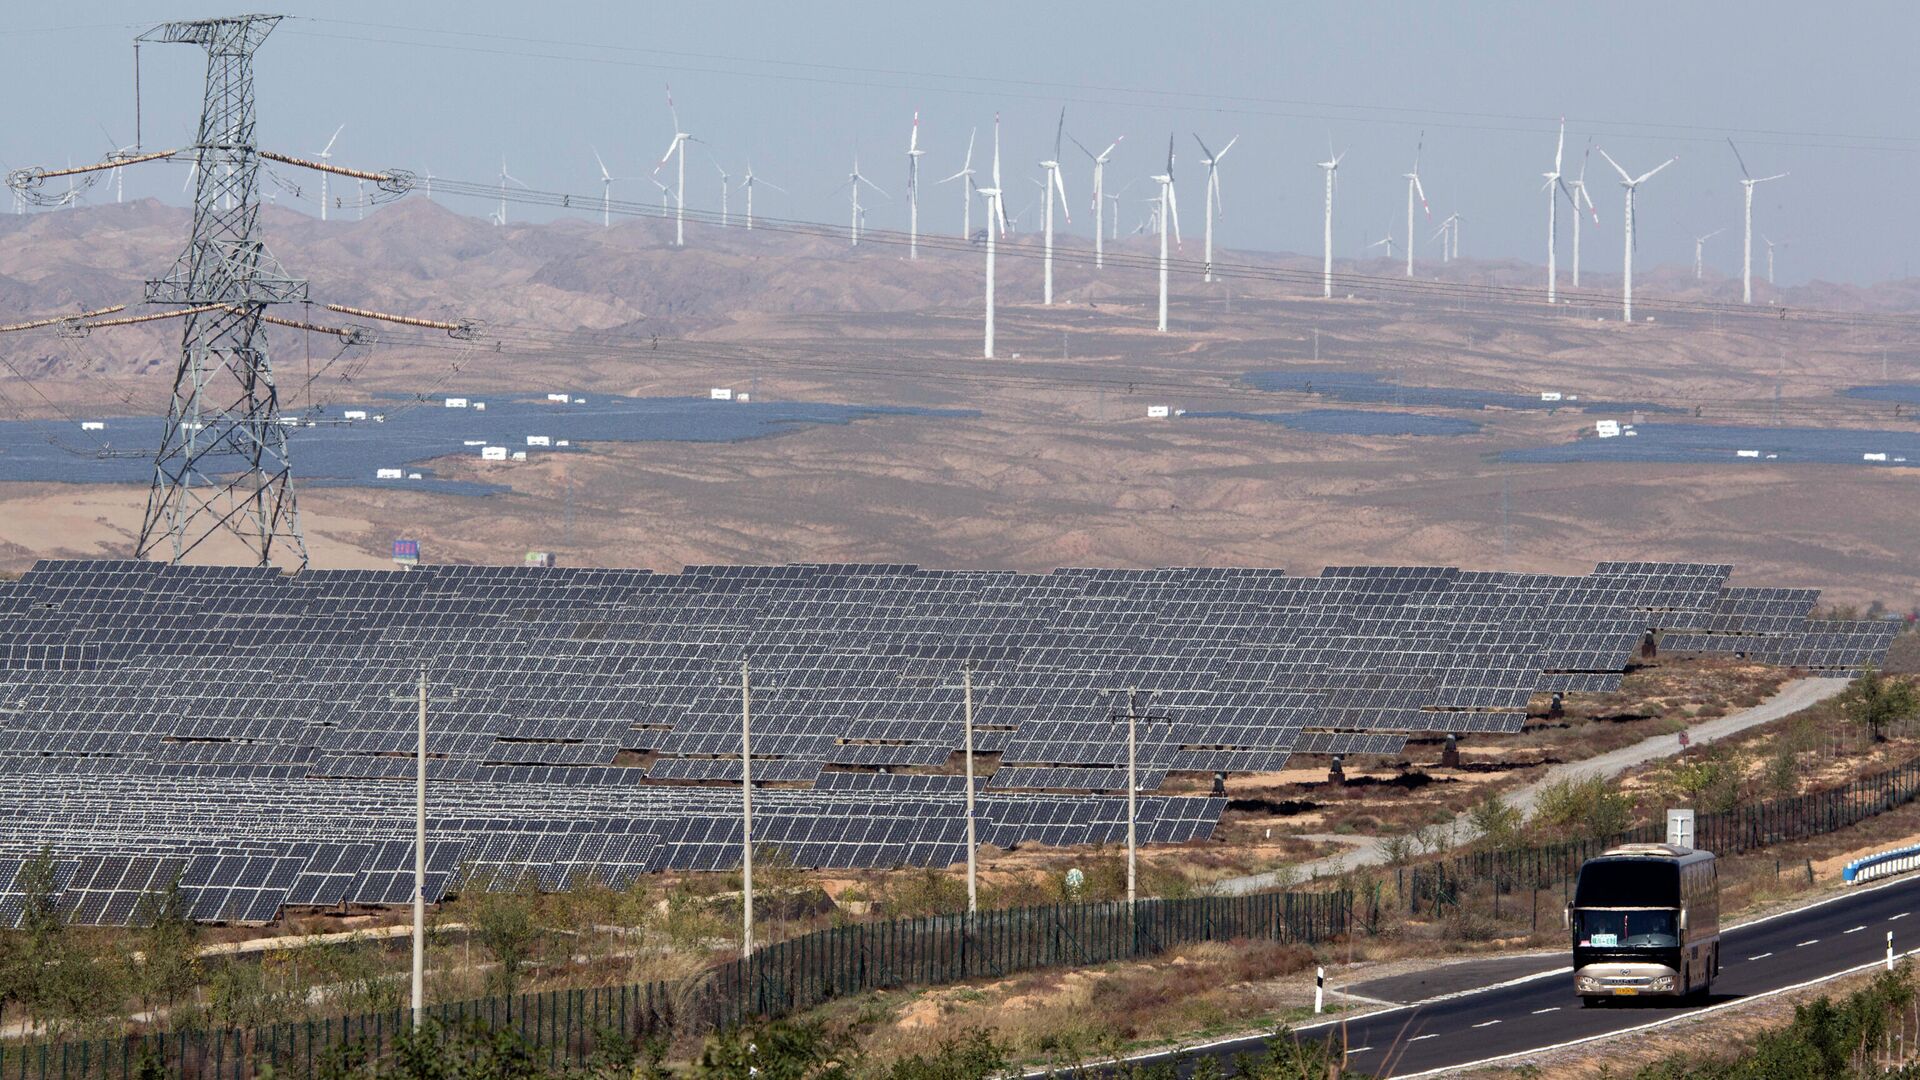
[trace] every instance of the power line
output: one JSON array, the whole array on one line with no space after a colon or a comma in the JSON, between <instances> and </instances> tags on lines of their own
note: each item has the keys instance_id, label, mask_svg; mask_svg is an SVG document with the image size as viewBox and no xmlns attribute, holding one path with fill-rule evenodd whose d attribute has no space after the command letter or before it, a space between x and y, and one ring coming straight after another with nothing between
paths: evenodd
<instances>
[{"instance_id":1,"label":"power line","mask_svg":"<svg viewBox=\"0 0 1920 1080\"><path fill-rule=\"evenodd\" d=\"M312 17L301 22L503 43L497 47L334 34L297 27L290 31L308 36L502 56L836 85L1107 106L1115 105L1112 94L1178 99L1186 103L1144 101L1125 104L1215 115L1231 114L1350 123L1369 123L1533 134L1550 133L1560 118L1527 114L1384 105L1024 78L1009 78L677 50L373 22ZM1920 151L1920 138L1855 132L1838 133L1571 117L1576 124L1613 129L1609 134L1667 141L1717 141L1728 135L1744 136L1757 145L1909 153ZM668 63L534 52L527 45L660 57ZM777 67L828 73L819 75L692 66L689 62ZM934 80L963 86L881 82L851 77L876 75L905 80ZM1369 116L1283 111L1279 107L1381 114ZM1850 146L1833 140L1850 140L1881 144ZM1006 86L1028 87L1028 92L1007 92ZM1648 128L1673 134L1647 134Z\"/></svg>"}]
</instances>

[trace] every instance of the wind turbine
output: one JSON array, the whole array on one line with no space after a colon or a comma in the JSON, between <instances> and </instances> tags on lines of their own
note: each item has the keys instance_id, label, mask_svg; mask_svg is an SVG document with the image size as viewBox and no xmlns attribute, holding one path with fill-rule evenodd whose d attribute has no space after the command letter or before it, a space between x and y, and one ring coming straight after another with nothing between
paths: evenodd
<instances>
[{"instance_id":1,"label":"wind turbine","mask_svg":"<svg viewBox=\"0 0 1920 1080\"><path fill-rule=\"evenodd\" d=\"M1374 241L1366 245L1367 249L1384 246L1386 250L1386 255L1389 259L1393 258L1397 249L1395 239L1392 233L1390 224L1386 234L1381 240Z\"/></svg>"},{"instance_id":2,"label":"wind turbine","mask_svg":"<svg viewBox=\"0 0 1920 1080\"><path fill-rule=\"evenodd\" d=\"M749 161L746 173L739 187L745 191L746 199L746 227L750 232L753 228L753 191L756 185L763 184L775 190L785 193L785 189L756 177Z\"/></svg>"},{"instance_id":3,"label":"wind turbine","mask_svg":"<svg viewBox=\"0 0 1920 1080\"><path fill-rule=\"evenodd\" d=\"M662 219L670 213L670 198L671 188L652 176L648 178L659 190L661 198Z\"/></svg>"},{"instance_id":4,"label":"wind turbine","mask_svg":"<svg viewBox=\"0 0 1920 1080\"><path fill-rule=\"evenodd\" d=\"M1756 185L1785 177L1787 172L1753 179L1735 145L1728 139L1729 146L1733 151L1743 174L1741 182L1744 192L1743 298L1743 303L1752 304L1752 261L1753 245L1752 216L1754 189ZM1769 254L1769 284L1772 284L1770 247Z\"/></svg>"},{"instance_id":5,"label":"wind turbine","mask_svg":"<svg viewBox=\"0 0 1920 1080\"><path fill-rule=\"evenodd\" d=\"M1549 195L1547 282L1547 297L1550 305L1556 303L1557 281L1557 200L1561 192L1566 192L1570 201L1574 198L1562 178L1562 165L1564 145L1565 123L1562 116L1560 125L1553 169L1544 175L1545 181L1543 188ZM1578 221L1578 205L1575 201L1575 228L1577 245Z\"/></svg>"},{"instance_id":6,"label":"wind turbine","mask_svg":"<svg viewBox=\"0 0 1920 1080\"><path fill-rule=\"evenodd\" d=\"M501 163L499 182L499 206L494 217L494 223L498 226L504 227L507 223L507 186L510 181L524 188L528 186L509 173L503 156Z\"/></svg>"},{"instance_id":7,"label":"wind turbine","mask_svg":"<svg viewBox=\"0 0 1920 1080\"><path fill-rule=\"evenodd\" d=\"M1111 155L1125 136L1118 136L1101 154L1095 155L1075 138L1068 136L1091 161L1093 170L1093 191L1092 204L1095 214L1095 268L1103 268L1103 233L1105 229L1105 201L1108 197L1104 193L1104 168ZM1117 231L1117 212L1114 225ZM1056 158L1059 153L1056 146Z\"/></svg>"},{"instance_id":8,"label":"wind turbine","mask_svg":"<svg viewBox=\"0 0 1920 1080\"><path fill-rule=\"evenodd\" d=\"M654 171L656 175L667 162L678 156L675 192L675 222L676 226L674 246L684 246L685 144L693 140L693 136L681 130L670 88L667 84L667 103L674 123L675 131L672 142Z\"/></svg>"},{"instance_id":9,"label":"wind turbine","mask_svg":"<svg viewBox=\"0 0 1920 1080\"><path fill-rule=\"evenodd\" d=\"M1718 229L1713 232L1695 237L1696 249L1694 263L1694 274L1696 282L1703 279L1703 253L1705 241L1714 237L1725 231L1724 229Z\"/></svg>"},{"instance_id":10,"label":"wind turbine","mask_svg":"<svg viewBox=\"0 0 1920 1080\"><path fill-rule=\"evenodd\" d=\"M1168 240L1170 224L1175 245L1179 244L1177 205L1173 179L1174 153L1174 137L1170 135L1169 140L1166 171L1151 178L1161 186L1159 224L1160 249L1159 260L1159 290L1157 331L1165 332L1168 328L1169 254Z\"/></svg>"},{"instance_id":11,"label":"wind turbine","mask_svg":"<svg viewBox=\"0 0 1920 1080\"><path fill-rule=\"evenodd\" d=\"M1204 271L1203 281L1213 282L1213 224L1220 205L1220 191L1216 165L1231 149L1237 139L1237 134L1233 136L1218 154L1212 152L1196 133L1194 137L1203 152L1201 162L1207 169L1206 189L1204 195L1204 249L1203 253Z\"/></svg>"},{"instance_id":12,"label":"wind turbine","mask_svg":"<svg viewBox=\"0 0 1920 1080\"><path fill-rule=\"evenodd\" d=\"M851 213L850 246L857 246L859 242L861 226L864 216L864 210L859 199L859 186L864 183L884 198L888 197L885 192L860 173L856 151L853 163L853 168L845 184L851 194Z\"/></svg>"},{"instance_id":13,"label":"wind turbine","mask_svg":"<svg viewBox=\"0 0 1920 1080\"><path fill-rule=\"evenodd\" d=\"M430 202L432 199L432 183L434 176L429 165L424 168L424 182L425 196Z\"/></svg>"},{"instance_id":14,"label":"wind turbine","mask_svg":"<svg viewBox=\"0 0 1920 1080\"><path fill-rule=\"evenodd\" d=\"M1053 298L1054 199L1057 194L1061 211L1069 225L1071 221L1059 160L1064 128L1064 106L1059 114L1053 157L1038 164L1045 170L1046 179L1042 181L1041 197L1044 204L1043 282L1043 304L1052 305Z\"/></svg>"},{"instance_id":15,"label":"wind turbine","mask_svg":"<svg viewBox=\"0 0 1920 1080\"><path fill-rule=\"evenodd\" d=\"M328 221L328 212L330 200L328 179L329 173L323 170L321 174L321 218L323 222ZM343 123L336 130L318 156L323 165L327 164L331 156L331 149L337 140L338 136L344 129Z\"/></svg>"},{"instance_id":16,"label":"wind turbine","mask_svg":"<svg viewBox=\"0 0 1920 1080\"><path fill-rule=\"evenodd\" d=\"M596 148L590 146L602 175L603 185L603 228L610 227L610 195L612 183L619 179L626 179L611 176Z\"/></svg>"},{"instance_id":17,"label":"wind turbine","mask_svg":"<svg viewBox=\"0 0 1920 1080\"><path fill-rule=\"evenodd\" d=\"M1774 283L1774 253L1776 246L1781 247L1788 246L1786 242L1782 242L1777 245L1763 234L1762 238L1767 250L1767 282L1771 287Z\"/></svg>"},{"instance_id":18,"label":"wind turbine","mask_svg":"<svg viewBox=\"0 0 1920 1080\"><path fill-rule=\"evenodd\" d=\"M972 195L978 190L972 179L974 171L970 165L977 131L977 126L970 134L965 163L960 171L937 182L942 184L955 180L963 180L963 238L971 238L970 216ZM997 113L996 115L996 145L997 143Z\"/></svg>"},{"instance_id":19,"label":"wind turbine","mask_svg":"<svg viewBox=\"0 0 1920 1080\"><path fill-rule=\"evenodd\" d=\"M1410 278L1414 276L1414 245L1412 241L1415 232L1414 221L1414 205L1416 193L1429 222L1431 222L1431 215L1418 172L1420 158L1424 140L1424 132L1417 146L1415 163L1412 170L1404 176L1409 181L1408 192L1407 216L1406 276Z\"/></svg>"},{"instance_id":20,"label":"wind turbine","mask_svg":"<svg viewBox=\"0 0 1920 1080\"><path fill-rule=\"evenodd\" d=\"M926 152L918 148L918 137L919 115L917 109L913 115L913 119L908 152L909 168L907 182L907 194L909 205L909 260L917 259L918 207L918 185L919 159Z\"/></svg>"},{"instance_id":21,"label":"wind turbine","mask_svg":"<svg viewBox=\"0 0 1920 1080\"><path fill-rule=\"evenodd\" d=\"M976 189L987 201L988 225L986 231L984 358L994 358L995 328L995 279L997 239L1006 229L1001 183L999 141L999 118L996 112L994 127L994 150L991 175L992 187ZM970 164L972 139L970 139L968 158L969 166L961 175L966 175L968 185L972 185Z\"/></svg>"},{"instance_id":22,"label":"wind turbine","mask_svg":"<svg viewBox=\"0 0 1920 1080\"><path fill-rule=\"evenodd\" d=\"M1597 208L1585 186L1584 173L1593 148L1590 140L1583 156L1580 173L1574 182L1564 183L1573 211L1571 286L1578 288L1580 284L1580 242L1582 229L1581 214L1583 204L1597 227L1599 223Z\"/></svg>"},{"instance_id":23,"label":"wind turbine","mask_svg":"<svg viewBox=\"0 0 1920 1080\"><path fill-rule=\"evenodd\" d=\"M1325 206L1323 226L1323 298L1332 298L1332 269L1333 205L1337 171L1345 151L1333 154L1330 140L1329 159L1317 164L1325 171Z\"/></svg>"},{"instance_id":24,"label":"wind turbine","mask_svg":"<svg viewBox=\"0 0 1920 1080\"><path fill-rule=\"evenodd\" d=\"M724 228L729 226L729 205L728 196L731 177L717 159L713 157L712 163L718 172L721 180L721 219L720 224Z\"/></svg>"},{"instance_id":25,"label":"wind turbine","mask_svg":"<svg viewBox=\"0 0 1920 1080\"><path fill-rule=\"evenodd\" d=\"M1632 287L1633 253L1635 248L1634 209L1637 187L1679 159L1676 156L1636 178L1631 176L1601 148L1602 156L1620 173L1622 186L1625 190L1624 228L1623 321L1632 323Z\"/></svg>"},{"instance_id":26,"label":"wind turbine","mask_svg":"<svg viewBox=\"0 0 1920 1080\"><path fill-rule=\"evenodd\" d=\"M1457 254L1457 237L1459 222L1463 219L1457 212L1450 215L1442 221L1439 228L1430 239L1438 238L1441 242L1443 263L1450 262Z\"/></svg>"}]
</instances>

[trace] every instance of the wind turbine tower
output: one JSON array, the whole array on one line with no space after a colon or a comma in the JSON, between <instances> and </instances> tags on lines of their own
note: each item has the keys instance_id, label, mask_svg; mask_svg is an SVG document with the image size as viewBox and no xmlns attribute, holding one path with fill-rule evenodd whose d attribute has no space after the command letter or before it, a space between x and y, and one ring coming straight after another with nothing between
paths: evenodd
<instances>
[{"instance_id":1,"label":"wind turbine tower","mask_svg":"<svg viewBox=\"0 0 1920 1080\"><path fill-rule=\"evenodd\" d=\"M1325 206L1323 224L1323 298L1332 298L1333 234L1333 205L1337 171L1345 151L1333 155L1330 144L1330 155L1328 160L1318 163L1325 173Z\"/></svg>"},{"instance_id":2,"label":"wind turbine tower","mask_svg":"<svg viewBox=\"0 0 1920 1080\"><path fill-rule=\"evenodd\" d=\"M330 200L328 178L329 174L325 171L321 171L321 218L323 222L328 220ZM344 127L343 123L336 130L318 156L323 165L327 164L331 156L331 149Z\"/></svg>"},{"instance_id":3,"label":"wind turbine tower","mask_svg":"<svg viewBox=\"0 0 1920 1080\"><path fill-rule=\"evenodd\" d=\"M1106 217L1106 200L1111 197L1117 202L1117 196L1106 196L1104 192L1104 168L1111 155L1125 135L1117 137L1101 154L1095 155L1071 136L1076 145L1091 160L1093 172L1093 208L1096 215L1094 235L1095 243L1095 269L1102 269L1104 252L1103 235ZM1113 220L1117 229L1117 207Z\"/></svg>"},{"instance_id":4,"label":"wind turbine tower","mask_svg":"<svg viewBox=\"0 0 1920 1080\"><path fill-rule=\"evenodd\" d=\"M909 260L917 259L918 207L918 182L919 160L925 152L918 147L918 135L919 117L917 109L913 115L913 119L908 153L909 167L907 183L907 194L909 206Z\"/></svg>"},{"instance_id":5,"label":"wind turbine tower","mask_svg":"<svg viewBox=\"0 0 1920 1080\"><path fill-rule=\"evenodd\" d=\"M1569 199L1574 199L1561 177L1565 126L1563 117L1560 124L1553 171L1543 174L1545 181L1543 188L1549 195L1547 281L1547 297L1550 305L1556 303L1557 281L1557 200L1561 192L1566 192ZM1577 239L1578 227L1577 201L1575 207L1575 231Z\"/></svg>"},{"instance_id":6,"label":"wind turbine tower","mask_svg":"<svg viewBox=\"0 0 1920 1080\"><path fill-rule=\"evenodd\" d=\"M853 163L853 167L846 184L851 196L851 211L850 246L858 246L865 211L859 200L860 185L865 184L884 198L888 197L885 192L861 174L856 152Z\"/></svg>"},{"instance_id":7,"label":"wind turbine tower","mask_svg":"<svg viewBox=\"0 0 1920 1080\"><path fill-rule=\"evenodd\" d=\"M1597 209L1585 186L1584 174L1592 149L1591 140L1583 156L1578 178L1566 185L1573 212L1571 285L1577 289L1580 284L1580 248L1581 234L1584 227L1581 220L1583 205L1586 212L1591 215L1595 225L1599 224Z\"/></svg>"},{"instance_id":8,"label":"wind turbine tower","mask_svg":"<svg viewBox=\"0 0 1920 1080\"><path fill-rule=\"evenodd\" d=\"M995 337L996 263L997 239L1005 233L1005 219L1000 173L999 132L999 118L996 113L994 128L994 152L991 170L992 187L976 189L987 201L988 224L986 230L985 257L985 311L983 356L989 359L994 357ZM968 185L972 185L970 162L972 141L970 137L968 166L960 175L966 176Z\"/></svg>"},{"instance_id":9,"label":"wind turbine tower","mask_svg":"<svg viewBox=\"0 0 1920 1080\"><path fill-rule=\"evenodd\" d=\"M1728 142L1744 175L1740 182L1744 190L1744 232L1743 255L1743 303L1752 304L1752 270L1753 238L1752 219L1754 188L1759 184L1783 178L1789 174L1784 173L1758 178L1752 177L1736 147L1729 138ZM1772 284L1771 268L1769 274L1769 284ZM1771 250L1769 250L1769 260L1771 265Z\"/></svg>"},{"instance_id":10,"label":"wind turbine tower","mask_svg":"<svg viewBox=\"0 0 1920 1080\"><path fill-rule=\"evenodd\" d=\"M1201 162L1207 168L1206 189L1204 193L1203 259L1204 267L1203 280L1210 282L1214 281L1213 268L1213 224L1220 205L1220 191L1217 170L1217 164L1231 149L1237 139L1237 134L1233 136L1218 154L1211 152L1196 133L1194 137L1202 152Z\"/></svg>"},{"instance_id":11,"label":"wind turbine tower","mask_svg":"<svg viewBox=\"0 0 1920 1080\"><path fill-rule=\"evenodd\" d=\"M1621 177L1621 183L1625 191L1624 208L1623 321L1632 323L1632 308L1633 256L1635 248L1635 235L1634 212L1637 187L1679 159L1675 156L1653 169L1637 177L1631 176L1601 148L1602 156L1614 167Z\"/></svg>"},{"instance_id":12,"label":"wind turbine tower","mask_svg":"<svg viewBox=\"0 0 1920 1080\"><path fill-rule=\"evenodd\" d=\"M1431 215L1420 179L1418 169L1424 138L1423 132L1420 141L1417 145L1415 162L1412 171L1404 175L1408 182L1406 263L1406 276L1410 278L1414 276L1414 244L1412 238L1415 234L1414 205L1417 194L1422 210L1426 212L1427 220L1431 223Z\"/></svg>"},{"instance_id":13,"label":"wind turbine tower","mask_svg":"<svg viewBox=\"0 0 1920 1080\"><path fill-rule=\"evenodd\" d=\"M670 84L667 88L667 102L674 125L675 133L668 149L654 170L655 174L677 155L677 179L674 192L675 204L675 247L684 246L684 210L686 145L694 137L681 130L671 92Z\"/></svg>"},{"instance_id":14,"label":"wind turbine tower","mask_svg":"<svg viewBox=\"0 0 1920 1080\"><path fill-rule=\"evenodd\" d=\"M1164 333L1168 328L1169 257L1169 228L1171 227L1174 244L1179 245L1179 235L1177 219L1177 200L1173 181L1174 153L1174 138L1170 134L1165 172L1151 178L1160 185L1159 212L1159 288L1157 330Z\"/></svg>"},{"instance_id":15,"label":"wind turbine tower","mask_svg":"<svg viewBox=\"0 0 1920 1080\"><path fill-rule=\"evenodd\" d=\"M612 177L603 160L595 148L590 147L593 151L596 162L602 174L603 186L603 228L610 227L610 195L612 183L617 179L624 179ZM504 198L501 211L504 216Z\"/></svg>"},{"instance_id":16,"label":"wind turbine tower","mask_svg":"<svg viewBox=\"0 0 1920 1080\"><path fill-rule=\"evenodd\" d=\"M745 191L746 205L746 227L750 232L753 228L753 194L755 186L762 184L784 193L785 189L757 177L754 173L750 161L740 187Z\"/></svg>"},{"instance_id":17,"label":"wind turbine tower","mask_svg":"<svg viewBox=\"0 0 1920 1080\"><path fill-rule=\"evenodd\" d=\"M978 190L972 179L974 172L971 166L971 159L977 134L977 127L970 132L965 162L961 170L938 182L943 183L959 180L963 180L963 238L971 238L971 199ZM997 138L997 117L996 119L996 140Z\"/></svg>"},{"instance_id":18,"label":"wind turbine tower","mask_svg":"<svg viewBox=\"0 0 1920 1080\"><path fill-rule=\"evenodd\" d=\"M1694 276L1696 281L1703 280L1703 262L1704 242L1722 233L1725 229L1719 229L1710 233L1694 237L1696 247L1694 263Z\"/></svg>"},{"instance_id":19,"label":"wind turbine tower","mask_svg":"<svg viewBox=\"0 0 1920 1080\"><path fill-rule=\"evenodd\" d=\"M1059 160L1064 130L1064 108L1062 108L1056 130L1056 139L1052 158L1039 163L1044 170L1046 179L1042 182L1043 218L1043 304L1051 305L1053 300L1054 201L1057 195L1061 211L1070 225L1070 217Z\"/></svg>"}]
</instances>

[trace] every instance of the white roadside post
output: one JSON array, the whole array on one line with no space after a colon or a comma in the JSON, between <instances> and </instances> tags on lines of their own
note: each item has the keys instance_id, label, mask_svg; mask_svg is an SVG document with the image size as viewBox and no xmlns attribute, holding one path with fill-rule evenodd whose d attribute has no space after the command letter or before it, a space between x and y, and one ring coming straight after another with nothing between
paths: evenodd
<instances>
[{"instance_id":1,"label":"white roadside post","mask_svg":"<svg viewBox=\"0 0 1920 1080\"><path fill-rule=\"evenodd\" d=\"M1893 971L1894 965L1893 931L1889 929L1886 933L1886 965L1888 971Z\"/></svg>"},{"instance_id":2,"label":"white roadside post","mask_svg":"<svg viewBox=\"0 0 1920 1080\"><path fill-rule=\"evenodd\" d=\"M1314 1005L1313 1010L1316 1015L1323 1013L1324 999L1324 988L1325 974L1323 965L1316 968L1316 977L1314 993Z\"/></svg>"},{"instance_id":3,"label":"white roadside post","mask_svg":"<svg viewBox=\"0 0 1920 1080\"><path fill-rule=\"evenodd\" d=\"M741 666L742 717L742 843L743 921L742 958L750 957L754 950L753 930L752 839L750 731L750 690L748 661L743 658Z\"/></svg>"}]
</instances>

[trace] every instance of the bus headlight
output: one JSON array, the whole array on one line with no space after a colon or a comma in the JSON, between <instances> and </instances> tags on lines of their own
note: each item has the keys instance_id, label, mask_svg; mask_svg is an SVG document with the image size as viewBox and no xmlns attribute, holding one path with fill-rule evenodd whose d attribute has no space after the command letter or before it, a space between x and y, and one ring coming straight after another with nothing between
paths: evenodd
<instances>
[{"instance_id":1,"label":"bus headlight","mask_svg":"<svg viewBox=\"0 0 1920 1080\"><path fill-rule=\"evenodd\" d=\"M1598 992L1601 988L1600 981L1596 978L1587 976L1583 976L1578 979L1578 989L1582 992Z\"/></svg>"},{"instance_id":2,"label":"bus headlight","mask_svg":"<svg viewBox=\"0 0 1920 1080\"><path fill-rule=\"evenodd\" d=\"M1674 978L1670 976L1662 976L1653 979L1650 984L1650 989L1656 991L1669 991L1673 989L1674 985Z\"/></svg>"}]
</instances>

